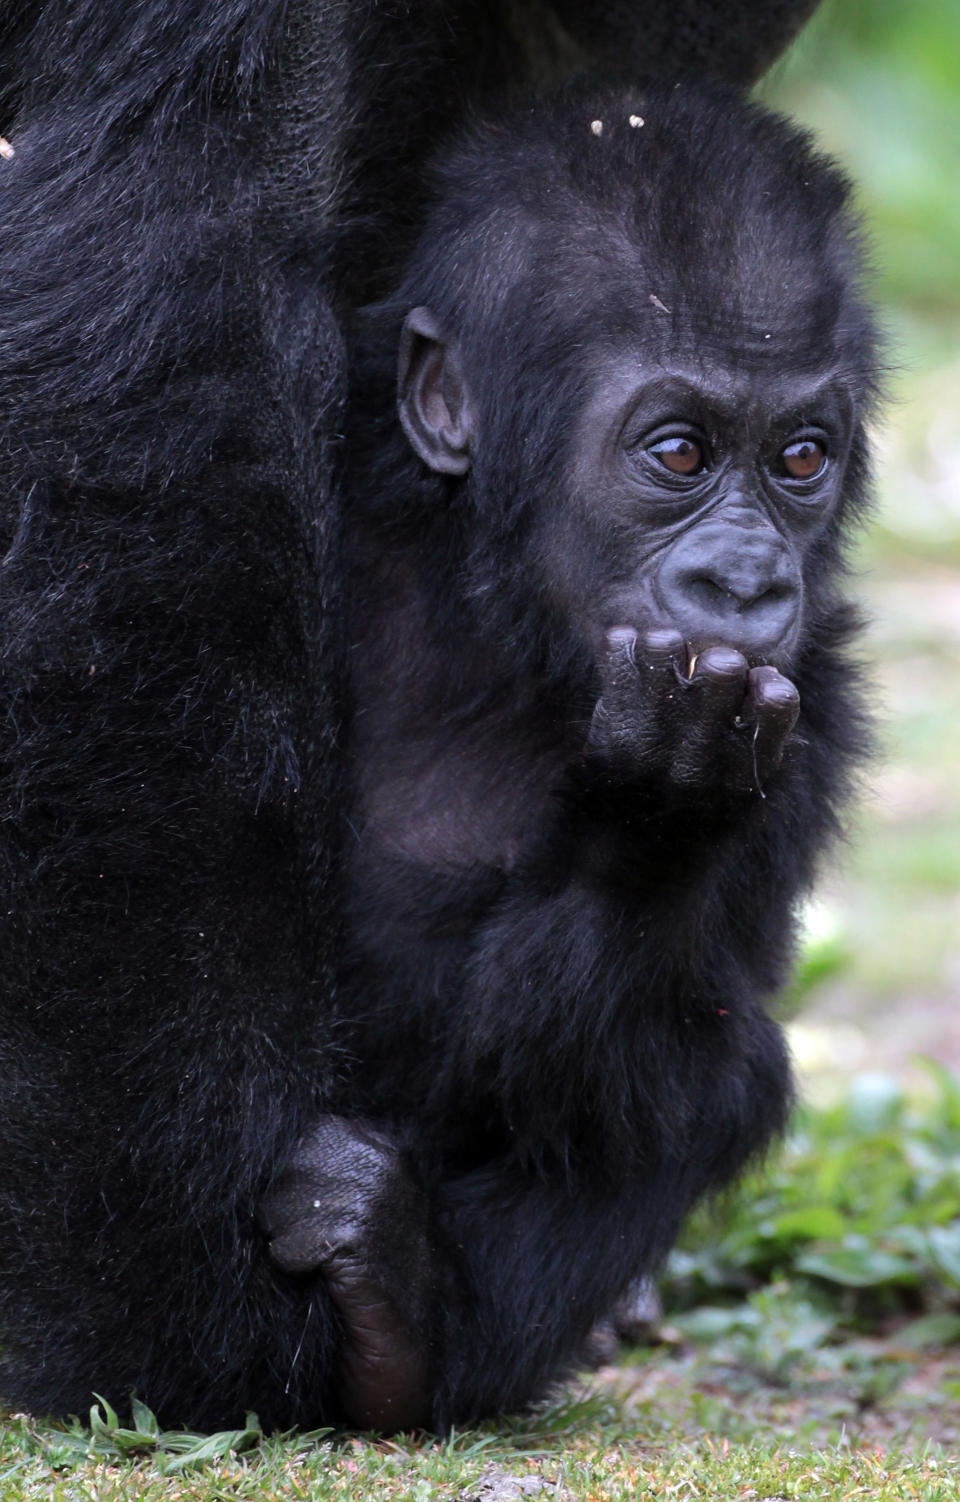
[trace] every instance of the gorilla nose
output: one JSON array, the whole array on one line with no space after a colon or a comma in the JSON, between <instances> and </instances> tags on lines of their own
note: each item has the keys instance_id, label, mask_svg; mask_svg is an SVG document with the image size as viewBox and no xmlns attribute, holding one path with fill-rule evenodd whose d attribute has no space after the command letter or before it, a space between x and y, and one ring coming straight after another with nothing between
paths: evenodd
<instances>
[{"instance_id":1,"label":"gorilla nose","mask_svg":"<svg viewBox=\"0 0 960 1502\"><path fill-rule=\"evenodd\" d=\"M696 526L669 549L660 571L658 594L669 617L692 643L722 642L754 657L765 657L789 645L799 616L801 593L800 572L780 536L770 528L746 528L719 522Z\"/></svg>"}]
</instances>

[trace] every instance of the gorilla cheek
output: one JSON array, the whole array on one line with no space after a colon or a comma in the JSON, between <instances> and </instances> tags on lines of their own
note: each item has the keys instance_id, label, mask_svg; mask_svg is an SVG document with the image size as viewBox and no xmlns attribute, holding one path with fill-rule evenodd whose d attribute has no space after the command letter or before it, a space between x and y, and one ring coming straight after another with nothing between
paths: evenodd
<instances>
[{"instance_id":1,"label":"gorilla cheek","mask_svg":"<svg viewBox=\"0 0 960 1502\"><path fill-rule=\"evenodd\" d=\"M771 526L736 526L717 518L693 527L670 546L661 559L654 578L654 592L665 622L676 626L697 651L710 644L724 644L736 649L755 662L784 661L796 641L801 623L803 588L799 566L781 536Z\"/></svg>"}]
</instances>

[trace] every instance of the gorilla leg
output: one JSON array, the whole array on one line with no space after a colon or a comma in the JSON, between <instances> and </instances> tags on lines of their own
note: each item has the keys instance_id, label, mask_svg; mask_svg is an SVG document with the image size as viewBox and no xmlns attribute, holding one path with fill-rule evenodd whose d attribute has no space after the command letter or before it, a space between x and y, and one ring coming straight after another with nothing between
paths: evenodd
<instances>
[{"instance_id":1,"label":"gorilla leg","mask_svg":"<svg viewBox=\"0 0 960 1502\"><path fill-rule=\"evenodd\" d=\"M363 1428L406 1429L429 1424L432 1410L429 1353L435 1320L429 1297L436 1294L428 1249L426 1201L392 1140L362 1123L329 1117L321 1119L300 1142L260 1205L259 1216L275 1264L287 1274L318 1276L331 1295L341 1322L342 1339L336 1365L337 1402L349 1422Z\"/></svg>"}]
</instances>

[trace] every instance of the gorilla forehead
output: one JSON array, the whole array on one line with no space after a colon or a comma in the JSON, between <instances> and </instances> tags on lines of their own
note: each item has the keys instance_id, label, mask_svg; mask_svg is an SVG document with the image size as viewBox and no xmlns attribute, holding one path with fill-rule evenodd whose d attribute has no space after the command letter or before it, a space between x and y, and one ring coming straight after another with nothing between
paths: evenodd
<instances>
[{"instance_id":1,"label":"gorilla forehead","mask_svg":"<svg viewBox=\"0 0 960 1502\"><path fill-rule=\"evenodd\" d=\"M721 86L685 84L672 89L634 92L579 86L493 128L477 130L448 158L440 175L441 202L411 273L426 283L432 305L477 357L556 344L550 358L638 335L650 353L715 350L726 360L816 367L872 345L859 295L859 235L848 210L848 184L835 167L815 152L803 132Z\"/></svg>"},{"instance_id":2,"label":"gorilla forehead","mask_svg":"<svg viewBox=\"0 0 960 1502\"><path fill-rule=\"evenodd\" d=\"M565 244L536 247L527 271L501 290L502 346L553 344L552 359L562 360L564 346L575 361L634 350L648 366L681 364L692 370L705 365L771 380L786 369L795 374L849 366L851 379L857 378L862 357L861 318L847 278L837 275L828 257L810 263L772 238L763 249L728 238L726 245L710 224L689 225L686 243L671 252L649 242L659 237L659 225L648 238L631 243L599 229L586 235L573 232ZM754 222L754 235L764 231Z\"/></svg>"}]
</instances>

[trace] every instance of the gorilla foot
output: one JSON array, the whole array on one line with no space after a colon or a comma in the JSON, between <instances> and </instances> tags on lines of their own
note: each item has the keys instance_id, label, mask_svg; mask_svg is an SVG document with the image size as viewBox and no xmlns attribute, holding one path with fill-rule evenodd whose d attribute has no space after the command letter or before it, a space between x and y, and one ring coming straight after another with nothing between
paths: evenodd
<instances>
[{"instance_id":1,"label":"gorilla foot","mask_svg":"<svg viewBox=\"0 0 960 1502\"><path fill-rule=\"evenodd\" d=\"M399 1430L428 1424L430 1416L430 1383L424 1331L428 1259L425 1204L402 1166L397 1148L387 1137L360 1123L332 1116L323 1118L300 1142L257 1210L259 1222L268 1239L271 1259L287 1275L322 1275L343 1324L343 1341L337 1370L339 1403L348 1421L358 1427Z\"/></svg>"}]
</instances>

